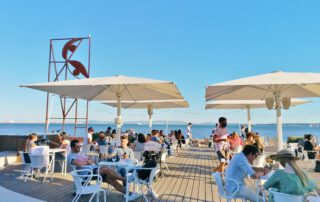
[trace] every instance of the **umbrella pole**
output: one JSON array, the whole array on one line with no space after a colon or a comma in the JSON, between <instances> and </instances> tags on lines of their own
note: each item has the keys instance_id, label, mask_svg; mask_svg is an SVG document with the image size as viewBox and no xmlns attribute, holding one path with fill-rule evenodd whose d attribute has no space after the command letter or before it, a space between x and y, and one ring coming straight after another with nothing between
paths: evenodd
<instances>
[{"instance_id":1,"label":"umbrella pole","mask_svg":"<svg viewBox=\"0 0 320 202\"><path fill-rule=\"evenodd\" d=\"M117 134L116 140L117 142L116 141L117 146L120 146L120 142L121 130L122 125L121 112L121 95L119 94L117 94L117 116L116 120Z\"/></svg>"},{"instance_id":2,"label":"umbrella pole","mask_svg":"<svg viewBox=\"0 0 320 202\"><path fill-rule=\"evenodd\" d=\"M278 151L282 149L283 145L282 130L282 121L281 108L281 104L280 93L276 93L278 92L274 93L276 105L277 124L277 131L278 147Z\"/></svg>"},{"instance_id":3,"label":"umbrella pole","mask_svg":"<svg viewBox=\"0 0 320 202\"><path fill-rule=\"evenodd\" d=\"M149 114L149 131L153 130L152 129L152 114Z\"/></svg>"},{"instance_id":4,"label":"umbrella pole","mask_svg":"<svg viewBox=\"0 0 320 202\"><path fill-rule=\"evenodd\" d=\"M252 123L251 116L250 107L247 107L247 111L248 125L248 132L251 132L252 128L251 127Z\"/></svg>"},{"instance_id":5,"label":"umbrella pole","mask_svg":"<svg viewBox=\"0 0 320 202\"><path fill-rule=\"evenodd\" d=\"M279 105L276 110L277 118L277 130L278 146L278 151L282 149L283 145L282 130L282 122L281 109Z\"/></svg>"},{"instance_id":6,"label":"umbrella pole","mask_svg":"<svg viewBox=\"0 0 320 202\"><path fill-rule=\"evenodd\" d=\"M150 133L152 129L152 121L153 109L153 105L151 104L149 104L148 107L149 122L149 129Z\"/></svg>"}]
</instances>

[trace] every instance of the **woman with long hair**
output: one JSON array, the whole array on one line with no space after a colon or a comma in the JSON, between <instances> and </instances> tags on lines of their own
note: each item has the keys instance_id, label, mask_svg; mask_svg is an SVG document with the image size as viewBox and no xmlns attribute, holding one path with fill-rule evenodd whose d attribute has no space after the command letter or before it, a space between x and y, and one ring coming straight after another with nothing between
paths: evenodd
<instances>
[{"instance_id":1,"label":"woman with long hair","mask_svg":"<svg viewBox=\"0 0 320 202\"><path fill-rule=\"evenodd\" d=\"M36 140L37 142L37 135L34 133L30 133L28 137L25 145L25 152L27 152L31 153L33 148L35 148L37 146L35 142Z\"/></svg>"},{"instance_id":2,"label":"woman with long hair","mask_svg":"<svg viewBox=\"0 0 320 202\"><path fill-rule=\"evenodd\" d=\"M294 156L292 152L286 149L282 149L276 154L269 156L274 160L279 162L285 169L280 169L274 172L271 176L265 183L263 186L265 190L271 188L275 191L287 194L299 195L303 195L315 189L316 188L316 184L314 181L310 180L308 176L299 168L295 161L300 158ZM269 197L269 202L274 200L271 194Z\"/></svg>"}]
</instances>

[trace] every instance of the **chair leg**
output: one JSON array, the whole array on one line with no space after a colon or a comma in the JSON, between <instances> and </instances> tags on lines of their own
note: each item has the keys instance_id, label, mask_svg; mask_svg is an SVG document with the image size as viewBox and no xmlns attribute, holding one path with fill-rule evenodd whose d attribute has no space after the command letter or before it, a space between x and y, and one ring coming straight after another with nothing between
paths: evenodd
<instances>
[{"instance_id":1,"label":"chair leg","mask_svg":"<svg viewBox=\"0 0 320 202\"><path fill-rule=\"evenodd\" d=\"M89 200L89 202L91 202L95 195L96 195L98 201L99 194L97 192L93 194L92 195Z\"/></svg>"},{"instance_id":2,"label":"chair leg","mask_svg":"<svg viewBox=\"0 0 320 202\"><path fill-rule=\"evenodd\" d=\"M77 202L79 199L81 195L77 194L76 195L73 199L72 202Z\"/></svg>"},{"instance_id":3,"label":"chair leg","mask_svg":"<svg viewBox=\"0 0 320 202\"><path fill-rule=\"evenodd\" d=\"M167 170L168 172L169 170L169 169L165 161L163 162Z\"/></svg>"},{"instance_id":4,"label":"chair leg","mask_svg":"<svg viewBox=\"0 0 320 202\"><path fill-rule=\"evenodd\" d=\"M45 182L48 172L48 171L47 167L46 170L44 174L43 184Z\"/></svg>"},{"instance_id":5,"label":"chair leg","mask_svg":"<svg viewBox=\"0 0 320 202\"><path fill-rule=\"evenodd\" d=\"M103 189L100 190L103 192L104 202L106 202L106 191Z\"/></svg>"}]
</instances>

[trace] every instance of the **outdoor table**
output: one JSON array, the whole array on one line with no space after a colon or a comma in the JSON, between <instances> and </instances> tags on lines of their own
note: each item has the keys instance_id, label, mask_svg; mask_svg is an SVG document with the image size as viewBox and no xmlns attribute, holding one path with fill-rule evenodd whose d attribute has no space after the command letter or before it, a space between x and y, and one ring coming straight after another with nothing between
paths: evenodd
<instances>
[{"instance_id":1,"label":"outdoor table","mask_svg":"<svg viewBox=\"0 0 320 202\"><path fill-rule=\"evenodd\" d=\"M136 165L134 160L128 159L121 159L118 161L113 162L111 161L103 161L98 163L98 173L100 173L100 168L103 166L113 166L123 168L127 169L126 170L126 178L128 173L128 172L130 168L134 168ZM128 202L129 191L129 187L127 183L126 190L126 202Z\"/></svg>"},{"instance_id":2,"label":"outdoor table","mask_svg":"<svg viewBox=\"0 0 320 202\"><path fill-rule=\"evenodd\" d=\"M51 158L52 164L51 173L54 173L55 163L55 157L56 153L63 153L67 154L67 153L66 149L56 148L52 149L49 149L49 154L52 155L52 160ZM63 169L63 174L66 175L67 155L65 155L65 167L61 169Z\"/></svg>"}]
</instances>

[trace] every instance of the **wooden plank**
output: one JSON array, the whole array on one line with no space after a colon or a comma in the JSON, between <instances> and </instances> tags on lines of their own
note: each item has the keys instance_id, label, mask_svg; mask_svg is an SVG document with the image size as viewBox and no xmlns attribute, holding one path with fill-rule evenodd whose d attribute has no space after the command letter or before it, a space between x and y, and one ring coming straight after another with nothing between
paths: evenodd
<instances>
[{"instance_id":1,"label":"wooden plank","mask_svg":"<svg viewBox=\"0 0 320 202\"><path fill-rule=\"evenodd\" d=\"M183 159L177 156L178 157L168 158L168 165L170 170L168 173L166 170L164 177L159 180L154 187L156 192L159 194L159 201L166 201L167 198L171 191L168 189L168 185L172 184L172 181L177 174L180 165L183 160ZM177 154L180 155L182 154Z\"/></svg>"}]
</instances>

